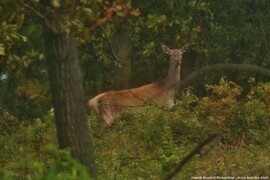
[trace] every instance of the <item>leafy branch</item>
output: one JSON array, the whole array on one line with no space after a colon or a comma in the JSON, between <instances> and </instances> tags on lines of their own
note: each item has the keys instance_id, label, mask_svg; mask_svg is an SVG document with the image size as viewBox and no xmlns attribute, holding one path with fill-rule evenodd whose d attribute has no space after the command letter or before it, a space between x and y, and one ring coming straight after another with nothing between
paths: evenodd
<instances>
[{"instance_id":1,"label":"leafy branch","mask_svg":"<svg viewBox=\"0 0 270 180\"><path fill-rule=\"evenodd\" d=\"M28 4L25 3L20 0L15 0L20 6L26 9L35 15L44 22L47 27L51 30L52 30L52 32L56 33L58 32L52 25L46 17L37 10Z\"/></svg>"},{"instance_id":2,"label":"leafy branch","mask_svg":"<svg viewBox=\"0 0 270 180\"><path fill-rule=\"evenodd\" d=\"M116 60L119 61L120 61L120 59L115 53L113 50L111 41L107 32L106 31L106 30L102 24L101 26L102 30L105 36L109 46L109 48L111 52L111 53Z\"/></svg>"}]
</instances>

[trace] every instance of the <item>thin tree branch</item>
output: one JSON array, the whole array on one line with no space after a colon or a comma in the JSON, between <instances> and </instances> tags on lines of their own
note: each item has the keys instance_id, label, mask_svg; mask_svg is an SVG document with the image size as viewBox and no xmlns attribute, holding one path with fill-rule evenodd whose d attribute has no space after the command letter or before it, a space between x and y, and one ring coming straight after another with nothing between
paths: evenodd
<instances>
[{"instance_id":1,"label":"thin tree branch","mask_svg":"<svg viewBox=\"0 0 270 180\"><path fill-rule=\"evenodd\" d=\"M12 132L11 129L5 120L4 120L0 121L0 122L4 123L3 124L6 128L9 134L10 133Z\"/></svg>"},{"instance_id":2,"label":"thin tree branch","mask_svg":"<svg viewBox=\"0 0 270 180\"><path fill-rule=\"evenodd\" d=\"M15 0L16 2L24 8L28 10L34 14L41 19L45 19L45 16L44 16L39 12L32 7L30 5L26 4L20 0Z\"/></svg>"},{"instance_id":3,"label":"thin tree branch","mask_svg":"<svg viewBox=\"0 0 270 180\"><path fill-rule=\"evenodd\" d=\"M120 59L115 53L113 50L111 41L103 25L101 25L102 30L108 42L109 48L111 52L111 53L116 60L119 61L120 61Z\"/></svg>"},{"instance_id":4,"label":"thin tree branch","mask_svg":"<svg viewBox=\"0 0 270 180\"><path fill-rule=\"evenodd\" d=\"M180 92L187 87L190 83L191 82L198 77L201 76L206 73L213 72L221 72L225 70L230 70L230 71L234 70L243 71L247 71L257 73L263 76L269 77L270 79L270 70L266 69L267 68L262 68L255 65L241 64L216 64L212 65L209 65L202 68L190 74L188 77L181 81L179 90Z\"/></svg>"},{"instance_id":5,"label":"thin tree branch","mask_svg":"<svg viewBox=\"0 0 270 180\"><path fill-rule=\"evenodd\" d=\"M56 33L58 32L52 25L46 17L38 11L32 7L30 5L26 4L20 0L15 0L19 5L28 10L35 15L44 22L47 27L52 30L52 32Z\"/></svg>"},{"instance_id":6,"label":"thin tree branch","mask_svg":"<svg viewBox=\"0 0 270 180\"><path fill-rule=\"evenodd\" d=\"M142 101L144 101L142 102L146 104L146 101L143 99L134 94L131 89L128 89L129 92L136 98Z\"/></svg>"},{"instance_id":7,"label":"thin tree branch","mask_svg":"<svg viewBox=\"0 0 270 180\"><path fill-rule=\"evenodd\" d=\"M165 180L169 180L173 178L182 168L183 166L197 154L199 154L199 153L203 147L215 140L217 138L219 138L223 135L220 132L216 132L216 133L211 134L206 140L201 143L193 150L186 156L181 160L172 173L171 173L164 178Z\"/></svg>"},{"instance_id":8,"label":"thin tree branch","mask_svg":"<svg viewBox=\"0 0 270 180\"><path fill-rule=\"evenodd\" d=\"M152 103L151 102L151 101L147 101L141 98L132 92L132 89L128 89L129 92L136 98L142 101L143 103L143 105L131 106L129 107L133 107L146 106L146 105L151 106L158 107L160 109L164 110L164 108L160 106L156 105L158 104ZM151 98L149 99L151 100Z\"/></svg>"}]
</instances>

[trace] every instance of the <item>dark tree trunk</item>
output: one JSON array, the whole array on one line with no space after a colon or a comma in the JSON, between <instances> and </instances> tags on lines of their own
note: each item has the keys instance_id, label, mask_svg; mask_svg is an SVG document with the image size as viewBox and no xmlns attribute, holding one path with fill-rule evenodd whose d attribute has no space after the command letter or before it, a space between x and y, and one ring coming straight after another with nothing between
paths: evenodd
<instances>
[{"instance_id":1,"label":"dark tree trunk","mask_svg":"<svg viewBox=\"0 0 270 180\"><path fill-rule=\"evenodd\" d=\"M95 178L94 162L90 137L84 100L84 97L82 85L81 75L78 58L76 43L71 34L68 34L63 28L65 24L63 19L64 15L59 13L57 17L53 15L50 21L54 25L54 29L45 25L43 28L44 34L45 53L50 81L55 118L59 148L70 148L73 156L83 164L88 167L90 175Z\"/></svg>"},{"instance_id":2,"label":"dark tree trunk","mask_svg":"<svg viewBox=\"0 0 270 180\"><path fill-rule=\"evenodd\" d=\"M130 87L131 75L131 57L132 43L130 35L131 28L129 24L127 22L123 22L118 25L118 28L114 34L112 38L112 50L114 53L116 60L116 62L113 71L113 87L115 90L126 89Z\"/></svg>"},{"instance_id":3,"label":"dark tree trunk","mask_svg":"<svg viewBox=\"0 0 270 180\"><path fill-rule=\"evenodd\" d=\"M194 70L196 63L197 58L195 52L191 50L189 51L184 55L184 59L182 63L181 70L181 79L184 79L190 75L188 74L191 74Z\"/></svg>"}]
</instances>

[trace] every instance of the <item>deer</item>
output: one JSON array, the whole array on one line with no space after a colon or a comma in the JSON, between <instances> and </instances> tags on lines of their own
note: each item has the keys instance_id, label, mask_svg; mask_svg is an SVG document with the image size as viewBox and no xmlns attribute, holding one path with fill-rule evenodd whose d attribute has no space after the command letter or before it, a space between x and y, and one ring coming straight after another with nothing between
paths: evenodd
<instances>
[{"instance_id":1,"label":"deer","mask_svg":"<svg viewBox=\"0 0 270 180\"><path fill-rule=\"evenodd\" d=\"M113 125L114 121L117 116L121 115L127 107L136 107L143 106L149 102L154 103L165 108L170 109L175 105L176 94L180 86L180 81L181 63L183 58L183 54L188 50L190 44L186 44L179 49L171 49L162 43L161 47L164 53L170 56L169 68L168 72L167 77L160 81L155 82L148 84L135 88L116 91L110 91L99 94L94 97L87 102L88 109L94 109L95 112L100 115L103 120L105 125L109 127Z\"/></svg>"}]
</instances>

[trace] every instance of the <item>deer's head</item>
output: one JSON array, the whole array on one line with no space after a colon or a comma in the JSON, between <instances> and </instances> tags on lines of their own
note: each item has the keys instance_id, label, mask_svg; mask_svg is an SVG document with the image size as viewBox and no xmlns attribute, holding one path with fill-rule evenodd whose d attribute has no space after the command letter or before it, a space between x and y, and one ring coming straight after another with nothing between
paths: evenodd
<instances>
[{"instance_id":1,"label":"deer's head","mask_svg":"<svg viewBox=\"0 0 270 180\"><path fill-rule=\"evenodd\" d=\"M189 43L186 44L182 47L179 49L171 49L165 45L163 43L161 46L163 51L170 56L171 60L172 61L173 61L176 66L180 64L181 64L183 58L183 54L187 51L189 47Z\"/></svg>"}]
</instances>

